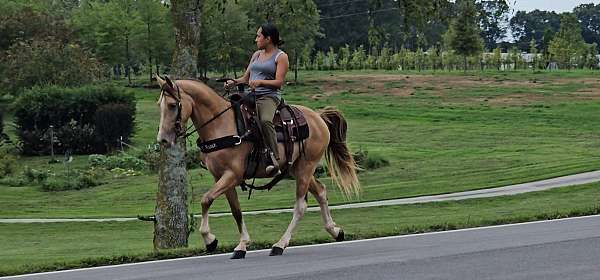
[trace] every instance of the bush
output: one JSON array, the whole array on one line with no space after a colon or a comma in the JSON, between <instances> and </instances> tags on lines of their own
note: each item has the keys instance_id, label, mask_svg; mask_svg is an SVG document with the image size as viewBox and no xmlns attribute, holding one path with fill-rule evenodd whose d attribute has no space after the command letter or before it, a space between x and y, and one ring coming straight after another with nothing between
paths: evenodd
<instances>
[{"instance_id":1,"label":"bush","mask_svg":"<svg viewBox=\"0 0 600 280\"><path fill-rule=\"evenodd\" d=\"M3 128L4 130L4 118L3 120L4 108L3 110L1 103L0 105L0 142L5 141L3 140L8 140L8 135L5 134Z\"/></svg>"},{"instance_id":2,"label":"bush","mask_svg":"<svg viewBox=\"0 0 600 280\"><path fill-rule=\"evenodd\" d=\"M44 183L49 177L53 177L56 175L49 170L39 170L26 167L25 168L23 172L23 177L27 182L34 183Z\"/></svg>"},{"instance_id":3,"label":"bush","mask_svg":"<svg viewBox=\"0 0 600 280\"><path fill-rule=\"evenodd\" d=\"M124 138L128 140L133 132L135 111L135 98L133 94L124 92L120 89L113 86L86 86L78 88L63 88L55 86L43 87L37 87L27 91L18 98L15 103L15 122L17 126L17 134L21 142L23 154L32 155L48 154L50 150L50 126L53 125L56 143L55 153L63 153L70 150L75 154L103 153L111 148L118 147L118 143L114 139L108 140L113 136L101 134L114 131L125 133ZM112 123L112 131L107 128L106 121L110 120L109 113L116 114L124 119ZM100 124L101 128L97 129L96 124Z\"/></svg>"},{"instance_id":4,"label":"bush","mask_svg":"<svg viewBox=\"0 0 600 280\"><path fill-rule=\"evenodd\" d=\"M14 174L17 164L17 159L10 151L10 147L6 145L1 145L0 146L0 178L3 178ZM4 142L0 141L0 144Z\"/></svg>"},{"instance_id":5,"label":"bush","mask_svg":"<svg viewBox=\"0 0 600 280\"><path fill-rule=\"evenodd\" d=\"M125 169L131 169L137 171L141 171L148 170L148 166L145 160L135 157L124 153L120 155L111 156L107 156L94 154L89 156L88 160L91 167L98 167L103 168L107 170L112 170L116 168Z\"/></svg>"},{"instance_id":6,"label":"bush","mask_svg":"<svg viewBox=\"0 0 600 280\"><path fill-rule=\"evenodd\" d=\"M21 177L6 177L0 179L0 185L4 185L12 187L19 187L24 186L27 182Z\"/></svg>"},{"instance_id":7,"label":"bush","mask_svg":"<svg viewBox=\"0 0 600 280\"><path fill-rule=\"evenodd\" d=\"M41 182L41 191L52 192L72 190L78 190L90 188L102 184L99 179L103 173L98 171L94 169L90 169L83 172L77 176L69 177L71 176L53 176Z\"/></svg>"},{"instance_id":8,"label":"bush","mask_svg":"<svg viewBox=\"0 0 600 280\"><path fill-rule=\"evenodd\" d=\"M370 170L376 169L382 167L389 166L390 164L388 160L380 156L374 155L369 155L368 151L361 149L353 155L354 160L359 167L363 169Z\"/></svg>"},{"instance_id":9,"label":"bush","mask_svg":"<svg viewBox=\"0 0 600 280\"><path fill-rule=\"evenodd\" d=\"M119 141L128 142L130 137L133 133L134 127L135 111L129 105L121 103L112 103L103 105L98 108L95 113L95 124L96 134L99 138L99 140L106 145L106 150L111 151L119 145Z\"/></svg>"}]
</instances>

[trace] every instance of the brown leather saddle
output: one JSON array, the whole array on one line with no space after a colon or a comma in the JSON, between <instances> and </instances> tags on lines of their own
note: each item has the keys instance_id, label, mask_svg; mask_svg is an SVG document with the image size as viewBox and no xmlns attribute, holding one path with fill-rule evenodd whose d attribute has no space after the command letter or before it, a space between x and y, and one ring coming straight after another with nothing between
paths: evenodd
<instances>
[{"instance_id":1,"label":"brown leather saddle","mask_svg":"<svg viewBox=\"0 0 600 280\"><path fill-rule=\"evenodd\" d=\"M298 142L300 146L300 153L304 152L303 140L309 137L309 128L305 117L302 111L296 107L289 105L282 99L276 111L273 121L275 128L278 142L284 144L285 164L281 170L286 170L292 163L292 159L294 148L294 143ZM261 160L259 151L264 150L258 116L256 110L254 95L245 96L237 93L230 97L236 117L236 122L239 135L244 135L243 139L255 143L253 151L249 157L248 167L246 173L246 178L252 178L255 172L256 167Z\"/></svg>"},{"instance_id":2,"label":"brown leather saddle","mask_svg":"<svg viewBox=\"0 0 600 280\"><path fill-rule=\"evenodd\" d=\"M249 179L255 177L259 164L264 161L264 156L262 152L265 146L262 142L261 130L255 104L255 97L251 94L234 93L229 96L231 107L234 112L237 131L237 135L231 135L203 142L196 143L202 152L207 153L236 146L242 143L242 141L248 141L254 143L253 148L247 159L247 166L244 178ZM269 190L277 183L288 175L289 168L293 163L293 159L294 143L298 143L300 149L300 154L304 154L304 140L308 138L310 133L307 121L302 111L296 107L289 105L282 99L276 111L273 121L275 128L278 142L283 143L284 147L285 163L280 169L281 173L273 178L273 180L265 185L259 187L244 182L241 184L242 190L252 189L262 190L266 189Z\"/></svg>"}]
</instances>

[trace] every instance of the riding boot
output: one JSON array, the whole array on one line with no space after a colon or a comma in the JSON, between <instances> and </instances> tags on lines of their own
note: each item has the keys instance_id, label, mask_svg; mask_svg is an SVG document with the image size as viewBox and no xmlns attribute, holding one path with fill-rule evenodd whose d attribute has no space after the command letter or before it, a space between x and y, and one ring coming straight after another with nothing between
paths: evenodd
<instances>
[{"instance_id":1,"label":"riding boot","mask_svg":"<svg viewBox=\"0 0 600 280\"><path fill-rule=\"evenodd\" d=\"M272 175L276 175L279 171L279 166L278 164L279 156L275 129L272 121L264 121L262 124L263 141L267 149L267 153L265 158L267 162L267 165L265 170L267 174Z\"/></svg>"}]
</instances>

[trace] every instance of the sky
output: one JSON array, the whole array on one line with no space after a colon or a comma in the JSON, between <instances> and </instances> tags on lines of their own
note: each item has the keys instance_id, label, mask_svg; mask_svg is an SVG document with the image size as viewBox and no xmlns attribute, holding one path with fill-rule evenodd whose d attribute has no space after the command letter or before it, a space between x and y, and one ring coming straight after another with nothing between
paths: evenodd
<instances>
[{"instance_id":1,"label":"sky","mask_svg":"<svg viewBox=\"0 0 600 280\"><path fill-rule=\"evenodd\" d=\"M520 10L531 11L537 9L542 10L555 11L559 13L561 12L572 11L573 8L581 4L585 4L589 3L600 4L600 0L508 0L511 4L515 3L514 7L516 11Z\"/></svg>"}]
</instances>

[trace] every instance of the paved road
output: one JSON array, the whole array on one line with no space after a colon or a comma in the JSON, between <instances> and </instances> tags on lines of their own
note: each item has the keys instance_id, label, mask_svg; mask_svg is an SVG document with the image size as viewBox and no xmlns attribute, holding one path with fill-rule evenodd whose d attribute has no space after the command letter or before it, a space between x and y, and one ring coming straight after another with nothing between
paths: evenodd
<instances>
[{"instance_id":1,"label":"paved road","mask_svg":"<svg viewBox=\"0 0 600 280\"><path fill-rule=\"evenodd\" d=\"M84 279L88 280L103 279L169 279L173 280L194 279L326 279L330 280L373 279L566 279L600 279L600 215L586 217L434 233L295 247L288 248L284 255L279 257L269 257L266 250L249 252L245 260L230 260L228 254L87 269L15 277L14 279L36 279L40 280L61 279Z\"/></svg>"},{"instance_id":2,"label":"paved road","mask_svg":"<svg viewBox=\"0 0 600 280\"><path fill-rule=\"evenodd\" d=\"M334 209L359 208L406 204L425 203L429 202L458 200L519 194L529 192L546 190L560 187L581 185L600 181L600 171L594 171L585 173L577 174L539 181L493 188L439 195L425 196L410 198L386 200L360 203L355 203L332 206L329 208ZM137 220L137 218L115 218L93 219L84 218L80 219L72 218L74 219L0 219L0 223L36 223L59 222L120 222ZM244 215L252 215L270 213L291 213L294 209L276 209L272 210L250 211L244 212ZM215 217L232 215L229 213L214 213L209 216ZM306 211L320 211L319 207L309 207Z\"/></svg>"}]
</instances>

